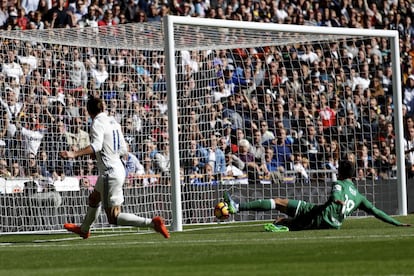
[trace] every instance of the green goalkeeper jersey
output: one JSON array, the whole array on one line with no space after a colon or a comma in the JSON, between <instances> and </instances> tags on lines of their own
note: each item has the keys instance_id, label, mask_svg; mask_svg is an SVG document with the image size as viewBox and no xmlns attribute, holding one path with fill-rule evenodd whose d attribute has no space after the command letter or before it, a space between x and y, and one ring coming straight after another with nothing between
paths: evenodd
<instances>
[{"instance_id":1,"label":"green goalkeeper jersey","mask_svg":"<svg viewBox=\"0 0 414 276\"><path fill-rule=\"evenodd\" d=\"M333 228L340 228L345 218L353 213L357 209L362 210L385 222L395 225L401 225L401 223L397 221L379 209L376 208L365 196L358 192L352 181L348 179L343 180L339 180L335 183L333 185L330 198L322 210L322 219ZM334 201L339 200L346 204L339 204Z\"/></svg>"}]
</instances>

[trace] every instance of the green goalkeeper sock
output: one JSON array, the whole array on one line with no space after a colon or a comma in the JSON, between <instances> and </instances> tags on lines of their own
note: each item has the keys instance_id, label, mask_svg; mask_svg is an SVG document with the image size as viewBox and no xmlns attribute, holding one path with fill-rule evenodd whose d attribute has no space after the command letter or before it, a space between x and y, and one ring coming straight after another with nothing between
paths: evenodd
<instances>
[{"instance_id":1,"label":"green goalkeeper sock","mask_svg":"<svg viewBox=\"0 0 414 276\"><path fill-rule=\"evenodd\" d=\"M257 211L266 211L270 210L275 209L275 204L273 199L266 199L262 200L258 200L244 203L240 203L239 207L239 211L250 211L248 210Z\"/></svg>"}]
</instances>

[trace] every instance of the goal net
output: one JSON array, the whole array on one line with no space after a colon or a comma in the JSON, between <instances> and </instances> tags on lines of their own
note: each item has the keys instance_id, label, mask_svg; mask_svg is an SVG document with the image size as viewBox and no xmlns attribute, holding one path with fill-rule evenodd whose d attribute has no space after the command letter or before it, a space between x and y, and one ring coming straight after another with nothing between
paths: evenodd
<instances>
[{"instance_id":1,"label":"goal net","mask_svg":"<svg viewBox=\"0 0 414 276\"><path fill-rule=\"evenodd\" d=\"M317 204L326 201L339 158L353 158L357 165L356 184L374 204L392 214L405 213L405 172L396 168L404 168L401 141L394 137L402 137L400 106L400 69L395 62L398 51L395 32L321 28L175 17L165 17L163 23L117 25L113 27L5 32L0 33L2 70L0 75L1 97L0 232L58 231L65 222L80 223L86 211L88 195L95 184L98 173L93 159L86 157L73 160L62 160L59 155L60 151L83 148L89 143L88 133L91 121L84 106L89 94L105 98L108 111L122 126L131 154L125 158L127 180L124 187L125 199L123 211L147 217L161 215L174 230L181 230L182 224L218 222L213 213L214 205L221 200L223 191L229 191L239 200L284 197L306 200ZM232 220L271 220L278 212L237 214ZM103 212L94 226L95 230L109 227Z\"/></svg>"}]
</instances>

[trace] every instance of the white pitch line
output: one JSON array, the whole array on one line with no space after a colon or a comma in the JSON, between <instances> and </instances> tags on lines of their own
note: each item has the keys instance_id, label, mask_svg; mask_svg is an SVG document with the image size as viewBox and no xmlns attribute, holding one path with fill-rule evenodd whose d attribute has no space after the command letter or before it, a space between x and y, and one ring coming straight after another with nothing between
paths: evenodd
<instances>
[{"instance_id":1,"label":"white pitch line","mask_svg":"<svg viewBox=\"0 0 414 276\"><path fill-rule=\"evenodd\" d=\"M297 237L291 237L284 235L281 233L269 233L269 235L274 235L274 238L260 239L248 239L252 242L270 242L276 240L280 242L284 241L303 240L310 240L308 241L324 239L327 240L345 239L372 238L372 239L379 238L396 238L396 235L367 235L362 237L353 235L341 236L343 235L327 236ZM77 240L81 240L81 238L75 235L72 237L68 237L44 240L33 240L32 242L22 243L0 243L0 247L10 247L14 246L25 247L35 247L44 246L47 242L49 246L54 246L58 247L73 246L72 244L58 244L61 242ZM93 235L83 244L79 244L76 246L82 246L103 245L97 240L110 237L132 235L140 235L155 234L152 230L147 231L111 233L105 234ZM207 230L235 228L239 228L256 227L264 224L263 223L251 224L241 226L237 224L230 224L215 226L210 225L205 227L186 229L181 232L191 232ZM200 240L186 240L174 241L174 232L172 232L171 239L165 242L172 243L217 243L220 239ZM122 243L127 244L134 245L143 244L157 244L161 241L131 241ZM246 242L246 240L236 239L238 240L227 240L226 243L235 243ZM404 237L414 237L414 233L412 234L398 235L399 238ZM105 240L105 245L119 245L119 243L109 243ZM90 242L91 239L97 242Z\"/></svg>"},{"instance_id":2,"label":"white pitch line","mask_svg":"<svg viewBox=\"0 0 414 276\"><path fill-rule=\"evenodd\" d=\"M132 235L130 234L137 235L152 234L155 232L153 231L144 232L146 231L141 231L139 232L129 232L121 233L123 232L118 233L108 234L91 235L88 239L94 239L112 237L119 236ZM58 242L76 240L80 240L81 238L77 236L73 236L75 237L66 238L68 237L62 238L43 240L34 240L33 243L39 243ZM216 227L203 227L191 229L183 230L183 232L190 232L206 230L212 229L216 229L231 228L240 227L240 226L228 224L228 225ZM242 227L248 227L257 226L261 224L252 224L250 225L245 225ZM10 243L11 246L14 243Z\"/></svg>"},{"instance_id":3,"label":"white pitch line","mask_svg":"<svg viewBox=\"0 0 414 276\"><path fill-rule=\"evenodd\" d=\"M274 238L258 239L249 239L248 242L253 243L266 243L274 241L280 242L289 241L300 241L298 240L308 241L325 239L326 240L349 239L355 239L362 238L365 240L369 238L375 239L379 238L388 239L386 238L395 239L396 235L380 235L356 236L352 235L344 236L299 237L288 237L280 233L268 233L274 236ZM59 241L80 239L79 237L73 238L57 239L41 241L35 241L32 243L6 243L0 244L0 247L25 247L29 248L36 247L42 247L46 245L47 241L52 241L46 246L61 247L72 247L73 243L67 243L65 244L59 243ZM174 236L172 235L171 239L163 242L182 244L190 244L211 243L215 244L220 241L222 241L221 239L193 240L184 240L174 241ZM88 241L84 243L77 244L77 247L85 247L106 245L109 246L119 246L120 242L110 242L104 241L104 243L100 242L92 242ZM123 241L122 244L127 245L136 245L159 244L162 240L157 240L155 241ZM246 239L235 239L233 240L226 240L226 244L238 244L242 242L246 243ZM399 233L398 238L410 237L414 237L414 234L410 234L400 235ZM114 235L100 235L95 237L97 238L111 236L116 236ZM138 234L150 234L148 233L135 233ZM52 243L57 240L57 243Z\"/></svg>"},{"instance_id":4,"label":"white pitch line","mask_svg":"<svg viewBox=\"0 0 414 276\"><path fill-rule=\"evenodd\" d=\"M181 232L192 232L201 230L220 229L236 228L240 228L240 227L240 225L232 224L229 223L229 224L222 225L224 224L218 224L222 226L213 226L209 225L208 227L204 227L187 229L186 229ZM262 225L264 225L264 223L259 223L261 224L253 224L245 225L241 226L241 227L245 228L250 227L254 227Z\"/></svg>"},{"instance_id":5,"label":"white pitch line","mask_svg":"<svg viewBox=\"0 0 414 276\"><path fill-rule=\"evenodd\" d=\"M77 240L81 237L71 237L69 238L54 239L44 240L34 240L33 243L38 243L55 242L68 241L73 240Z\"/></svg>"}]
</instances>

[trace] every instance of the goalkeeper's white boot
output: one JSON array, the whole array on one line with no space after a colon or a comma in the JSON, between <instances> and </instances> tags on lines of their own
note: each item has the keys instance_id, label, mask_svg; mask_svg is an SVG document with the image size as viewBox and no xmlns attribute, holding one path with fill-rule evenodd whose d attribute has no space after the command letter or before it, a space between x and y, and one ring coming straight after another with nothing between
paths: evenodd
<instances>
[{"instance_id":1,"label":"goalkeeper's white boot","mask_svg":"<svg viewBox=\"0 0 414 276\"><path fill-rule=\"evenodd\" d=\"M238 212L238 208L239 206L231 197L230 193L226 191L223 195L224 201L228 206L228 209L231 214L234 214Z\"/></svg>"},{"instance_id":2,"label":"goalkeeper's white boot","mask_svg":"<svg viewBox=\"0 0 414 276\"><path fill-rule=\"evenodd\" d=\"M81 227L75 224L71 223L65 223L64 226L64 228L71 232L78 234L78 235L84 239L85 239L89 238L90 234L90 231L86 232L82 232Z\"/></svg>"}]
</instances>

